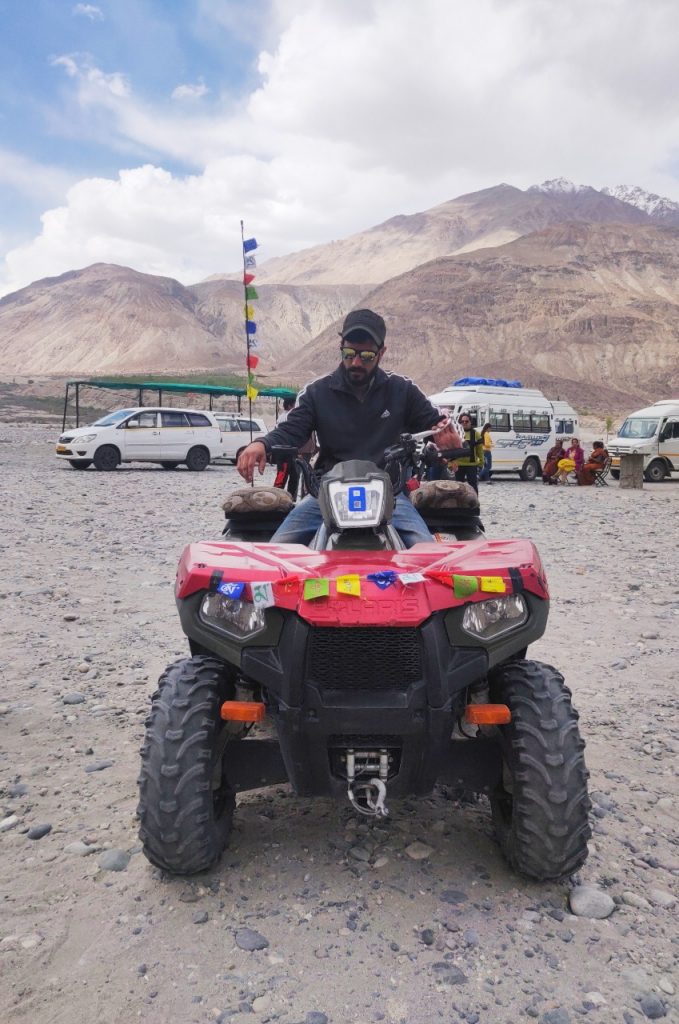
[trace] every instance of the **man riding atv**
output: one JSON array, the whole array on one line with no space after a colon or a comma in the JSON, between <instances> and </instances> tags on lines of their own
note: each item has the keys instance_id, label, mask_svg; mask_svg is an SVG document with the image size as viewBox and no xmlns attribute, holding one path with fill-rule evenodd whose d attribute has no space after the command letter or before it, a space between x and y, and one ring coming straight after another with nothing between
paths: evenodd
<instances>
[{"instance_id":1,"label":"man riding atv","mask_svg":"<svg viewBox=\"0 0 679 1024\"><path fill-rule=\"evenodd\" d=\"M252 482L256 466L262 474L273 447L298 448L315 430L320 447L316 468L322 474L339 463L354 459L370 461L381 467L384 463L384 451L405 432L415 433L435 427L434 442L441 450L461 447L460 437L413 382L399 375L382 371L380 363L385 352L386 326L383 317L366 308L348 313L341 332L341 363L334 372L307 385L299 394L297 404L282 424L244 449L238 461L238 470L247 482ZM323 520L318 500L309 495L292 509L271 540L276 543L309 543ZM433 538L424 521L405 494L399 494L396 500L392 523L408 547L422 541L431 542Z\"/></svg>"}]
</instances>

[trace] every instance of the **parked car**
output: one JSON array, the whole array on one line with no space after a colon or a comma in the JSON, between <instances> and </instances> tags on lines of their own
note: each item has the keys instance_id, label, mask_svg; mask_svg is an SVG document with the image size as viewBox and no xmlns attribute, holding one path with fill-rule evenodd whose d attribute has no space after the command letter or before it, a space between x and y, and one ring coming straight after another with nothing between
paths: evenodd
<instances>
[{"instance_id":1,"label":"parked car","mask_svg":"<svg viewBox=\"0 0 679 1024\"><path fill-rule=\"evenodd\" d=\"M192 471L203 471L222 451L222 433L212 412L188 409L140 407L115 411L90 426L67 431L59 437L56 448L57 457L68 461L74 469L83 470L93 464L98 471L113 471L122 462L157 462L166 469L174 469L184 463Z\"/></svg>"},{"instance_id":2,"label":"parked car","mask_svg":"<svg viewBox=\"0 0 679 1024\"><path fill-rule=\"evenodd\" d=\"M618 434L607 446L612 459L611 475L617 480L620 475L620 459L627 454L644 454L644 477L647 482L658 483L679 472L679 399L658 401L652 406L636 411L627 417Z\"/></svg>"},{"instance_id":3,"label":"parked car","mask_svg":"<svg viewBox=\"0 0 679 1024\"><path fill-rule=\"evenodd\" d=\"M268 428L264 420L235 413L216 412L214 415L222 433L222 449L220 455L212 461L219 463L236 463L241 451L250 443L250 435L252 431L252 440L256 440L268 432Z\"/></svg>"}]
</instances>

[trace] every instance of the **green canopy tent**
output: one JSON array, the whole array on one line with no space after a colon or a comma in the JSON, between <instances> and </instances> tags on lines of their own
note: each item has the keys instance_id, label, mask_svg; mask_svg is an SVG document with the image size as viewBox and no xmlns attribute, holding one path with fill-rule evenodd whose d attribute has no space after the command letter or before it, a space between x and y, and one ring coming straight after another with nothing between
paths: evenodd
<instances>
[{"instance_id":1,"label":"green canopy tent","mask_svg":"<svg viewBox=\"0 0 679 1024\"><path fill-rule=\"evenodd\" d=\"M239 414L241 410L241 399L246 396L245 388L207 384L158 381L138 381L95 380L73 380L66 383L62 425L62 432L66 427L70 389L74 388L75 402L75 426L79 428L80 406L80 388L85 387L117 391L133 391L137 393L137 405L141 407L144 403L144 392L149 391L157 392L158 398L157 405L162 407L164 394L197 394L208 397L210 410L212 410L214 397L229 396L236 398ZM258 397L274 398L276 402L276 420L278 417L278 403L280 399L296 397L296 390L284 387L265 387L258 390Z\"/></svg>"}]
</instances>

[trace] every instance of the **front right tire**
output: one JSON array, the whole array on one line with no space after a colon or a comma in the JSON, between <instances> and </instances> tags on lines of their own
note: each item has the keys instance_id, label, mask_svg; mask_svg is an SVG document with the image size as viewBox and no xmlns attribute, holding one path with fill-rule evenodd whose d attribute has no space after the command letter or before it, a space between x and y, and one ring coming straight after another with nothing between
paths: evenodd
<instances>
[{"instance_id":1,"label":"front right tire","mask_svg":"<svg viewBox=\"0 0 679 1024\"><path fill-rule=\"evenodd\" d=\"M151 863L172 874L189 875L208 869L219 859L230 837L235 797L223 773L224 731L227 727L220 717L221 703L233 696L233 688L223 663L213 657L197 655L171 664L160 677L158 690L154 693L141 754L138 814L143 852Z\"/></svg>"},{"instance_id":2,"label":"front right tire","mask_svg":"<svg viewBox=\"0 0 679 1024\"><path fill-rule=\"evenodd\" d=\"M497 729L503 758L503 777L490 798L495 829L502 852L513 869L524 876L541 881L561 879L576 872L586 860L591 832L588 818L590 807L587 784L588 776L584 758L584 743L579 732L578 717L562 675L552 667L535 661L517 660L500 666L489 676L491 701L508 704L512 714L512 722Z\"/></svg>"}]
</instances>

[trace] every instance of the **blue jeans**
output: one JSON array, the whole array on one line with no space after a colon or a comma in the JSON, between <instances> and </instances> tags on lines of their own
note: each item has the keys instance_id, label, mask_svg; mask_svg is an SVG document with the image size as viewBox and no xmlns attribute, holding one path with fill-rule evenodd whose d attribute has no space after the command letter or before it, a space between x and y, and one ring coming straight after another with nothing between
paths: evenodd
<instances>
[{"instance_id":1,"label":"blue jeans","mask_svg":"<svg viewBox=\"0 0 679 1024\"><path fill-rule=\"evenodd\" d=\"M479 475L478 479L482 481L490 480L492 473L492 454L491 450L484 450L484 464Z\"/></svg>"},{"instance_id":2,"label":"blue jeans","mask_svg":"<svg viewBox=\"0 0 679 1024\"><path fill-rule=\"evenodd\" d=\"M292 543L309 544L323 520L318 500L308 495L292 509L284 521L271 538L272 543ZM433 542L433 538L423 519L406 496L400 493L396 498L392 523L408 548L419 542Z\"/></svg>"}]
</instances>

